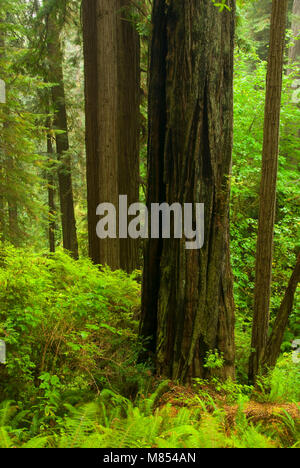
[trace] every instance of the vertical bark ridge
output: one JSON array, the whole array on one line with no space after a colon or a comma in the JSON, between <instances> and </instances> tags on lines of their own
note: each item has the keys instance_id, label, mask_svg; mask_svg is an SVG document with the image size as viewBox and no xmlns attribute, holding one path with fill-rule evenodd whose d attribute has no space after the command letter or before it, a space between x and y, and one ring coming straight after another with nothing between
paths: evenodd
<instances>
[{"instance_id":1,"label":"vertical bark ridge","mask_svg":"<svg viewBox=\"0 0 300 468\"><path fill-rule=\"evenodd\" d=\"M88 208L89 254L95 264L107 264L113 269L121 268L130 272L139 267L138 256L138 241L130 239L98 239L96 233L97 222L96 209L100 203L113 203L118 213L119 203L119 195L127 195L129 205L139 201L139 100L140 90L139 37L129 17L130 0L83 0L83 20L85 72L86 121Z\"/></svg>"},{"instance_id":2,"label":"vertical bark ridge","mask_svg":"<svg viewBox=\"0 0 300 468\"><path fill-rule=\"evenodd\" d=\"M153 6L154 29L153 33L150 89L149 158L149 182L148 203L158 200L157 194L151 187L162 187L161 193L167 203L205 203L205 244L202 250L189 251L185 249L185 240L172 239L156 241L150 240L147 246L143 287L143 308L142 335L148 337L146 324L152 322L151 330L154 337L151 348L156 350L157 374L183 381L189 380L193 377L204 377L209 373L204 366L205 354L216 349L225 354L225 366L221 372L227 376L234 376L234 311L229 253L229 179L231 167L233 111L233 62L234 2L231 2L232 11L219 12L210 1L196 0L185 2L174 0L166 3L156 0ZM165 79L165 102L161 93L163 85L157 86L158 76L161 82ZM158 120L159 112L165 112L166 118ZM158 144L157 135L162 135L164 143ZM158 273L152 281L149 271ZM168 44L162 49L162 40ZM158 167L164 169L160 172L154 170ZM153 330L157 320L157 331ZM149 289L153 295L149 299Z\"/></svg>"}]
</instances>

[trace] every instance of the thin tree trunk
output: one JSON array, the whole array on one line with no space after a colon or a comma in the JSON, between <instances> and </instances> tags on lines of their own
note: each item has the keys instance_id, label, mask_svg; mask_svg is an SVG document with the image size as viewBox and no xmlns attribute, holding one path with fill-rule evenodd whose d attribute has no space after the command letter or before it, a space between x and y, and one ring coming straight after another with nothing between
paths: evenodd
<instances>
[{"instance_id":1,"label":"thin tree trunk","mask_svg":"<svg viewBox=\"0 0 300 468\"><path fill-rule=\"evenodd\" d=\"M0 188L0 240L3 241L5 240L5 202L4 198L2 194L2 188ZM4 182L4 173L2 161L1 160L0 167L0 183L3 188Z\"/></svg>"},{"instance_id":2,"label":"thin tree trunk","mask_svg":"<svg viewBox=\"0 0 300 468\"><path fill-rule=\"evenodd\" d=\"M4 193L3 188L0 187L0 240L5 240L5 204ZM5 174L4 165L4 149L1 137L0 135L0 183L4 188L4 172ZM5 43L4 42L3 32L0 29L0 59L3 60ZM2 21L3 23L3 20L0 16L0 25Z\"/></svg>"},{"instance_id":3,"label":"thin tree trunk","mask_svg":"<svg viewBox=\"0 0 300 468\"><path fill-rule=\"evenodd\" d=\"M292 27L292 33L294 44L289 50L289 63L291 66L300 61L300 0L294 0L293 8ZM298 166L298 159L297 155L289 154L288 158L296 169ZM300 70L298 66L298 71L293 82L293 89L299 88ZM292 132L300 138L300 130L299 125L296 124L299 122L295 122L295 130L293 127ZM300 101L296 99L295 105L300 106ZM288 72L291 73L292 69Z\"/></svg>"},{"instance_id":4,"label":"thin tree trunk","mask_svg":"<svg viewBox=\"0 0 300 468\"><path fill-rule=\"evenodd\" d=\"M193 0L188 2L155 0L153 7L153 30L150 72L149 121L149 153L148 158L149 184L147 200L148 206L156 202L205 204L205 244L202 250L186 250L185 239L150 239L146 247L143 286L141 334L144 338L152 337L147 350L155 354L157 374L185 382L195 377L208 377L212 372L224 377L234 377L234 321L233 282L230 264L229 243L229 207L233 122L233 73L234 17L235 1L230 2L231 11L220 12L209 0ZM222 369L213 371L205 367L206 354L216 350L224 355L225 363Z\"/></svg>"},{"instance_id":5,"label":"thin tree trunk","mask_svg":"<svg viewBox=\"0 0 300 468\"><path fill-rule=\"evenodd\" d=\"M14 246L18 246L20 244L20 240L19 235L20 237L18 218L18 211L17 204L16 200L11 197L8 200L8 228L9 240ZM6 157L6 168L7 186L9 187L11 183L10 176L13 172L14 167L15 163L14 159L8 154Z\"/></svg>"},{"instance_id":6,"label":"thin tree trunk","mask_svg":"<svg viewBox=\"0 0 300 468\"><path fill-rule=\"evenodd\" d=\"M100 264L100 258L99 243L96 232L96 210L99 202L98 198L99 186L99 168L100 156L99 152L98 113L97 97L99 88L97 68L97 44L96 40L97 34L97 23L96 19L97 9L97 0L83 0L82 5L83 35L85 71L85 114L86 136L87 193L88 215L88 225L89 255L95 264Z\"/></svg>"},{"instance_id":7,"label":"thin tree trunk","mask_svg":"<svg viewBox=\"0 0 300 468\"><path fill-rule=\"evenodd\" d=\"M18 213L17 200L15 195L12 191L6 198L8 209L8 239L13 245L17 247L20 243L20 234L18 218ZM13 183L12 177L11 177L14 172L16 162L13 156L4 150L4 155L3 172L5 175L7 188L11 187ZM7 120L3 125L4 131L8 129L9 124ZM7 109L7 114L9 114L9 109ZM3 201L3 208L4 206L4 199Z\"/></svg>"},{"instance_id":8,"label":"thin tree trunk","mask_svg":"<svg viewBox=\"0 0 300 468\"><path fill-rule=\"evenodd\" d=\"M56 226L55 217L56 213L55 198L55 190L54 186L55 184L55 180L53 172L53 159L54 151L53 149L50 123L48 120L47 125L48 130L47 137L47 144L48 166L47 170L48 192L49 221L48 233L49 243L49 248L51 253L55 253L55 238Z\"/></svg>"},{"instance_id":9,"label":"thin tree trunk","mask_svg":"<svg viewBox=\"0 0 300 468\"><path fill-rule=\"evenodd\" d=\"M269 325L272 270L274 225L275 221L276 191L278 164L280 116L285 36L288 2L287 0L273 0L272 9L270 44L267 78L263 151L262 162L262 176L260 194L260 205L256 264L256 273L252 343L253 352L250 357L249 370L249 381L254 382L259 369L262 357L266 347Z\"/></svg>"},{"instance_id":10,"label":"thin tree trunk","mask_svg":"<svg viewBox=\"0 0 300 468\"><path fill-rule=\"evenodd\" d=\"M9 231L9 239L11 243L15 246L18 246L20 242L19 237L18 213L18 212L16 203L9 201L8 206Z\"/></svg>"},{"instance_id":11,"label":"thin tree trunk","mask_svg":"<svg viewBox=\"0 0 300 468\"><path fill-rule=\"evenodd\" d=\"M288 324L288 321L293 308L295 293L300 280L300 255L299 253L295 268L292 274L287 288L282 302L280 306L272 332L268 340L263 359L263 369L269 369L275 367L278 357L279 357L285 331Z\"/></svg>"},{"instance_id":12,"label":"thin tree trunk","mask_svg":"<svg viewBox=\"0 0 300 468\"><path fill-rule=\"evenodd\" d=\"M52 13L48 15L48 35L47 42L49 62L49 82L56 83L52 90L52 99L55 112L53 125L55 129L64 131L64 133L56 135L56 149L60 165L58 171L59 194L62 220L63 244L64 248L69 251L74 258L78 259L78 246L74 206L71 169L71 158L69 152L69 144L67 118L65 99L64 81L63 74L63 57L61 47L59 29L55 19Z\"/></svg>"},{"instance_id":13,"label":"thin tree trunk","mask_svg":"<svg viewBox=\"0 0 300 468\"><path fill-rule=\"evenodd\" d=\"M85 69L86 125L87 173L88 204L89 254L95 264L107 264L114 269L122 268L130 272L138 266L138 255L137 242L130 239L98 239L96 233L97 218L96 209L100 203L113 203L118 213L119 203L119 195L128 195L128 204L137 202L139 198L139 82L139 37L132 24L128 21L126 8L130 5L130 0L83 0L83 22Z\"/></svg>"}]
</instances>

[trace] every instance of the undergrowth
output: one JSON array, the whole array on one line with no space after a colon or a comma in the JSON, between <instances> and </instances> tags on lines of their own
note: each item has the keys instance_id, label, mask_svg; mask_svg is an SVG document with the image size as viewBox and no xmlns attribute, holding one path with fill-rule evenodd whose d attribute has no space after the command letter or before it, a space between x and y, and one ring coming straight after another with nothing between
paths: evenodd
<instances>
[{"instance_id":1,"label":"undergrowth","mask_svg":"<svg viewBox=\"0 0 300 468\"><path fill-rule=\"evenodd\" d=\"M140 297L139 273L128 275L120 271L113 272L107 268L98 268L87 260L74 261L64 252L39 254L0 244L0 338L7 344L7 363L0 368L0 448L7 448L66 448L84 447L115 448L222 448L299 447L299 408L295 405L299 398L299 363L293 362L291 353L283 354L274 370L254 388L239 382L196 379L190 387L176 386L176 382L159 382L154 377L150 366L139 363L138 356L144 345L138 340L138 328ZM218 369L223 366L223 357L213 351L207 355L205 366Z\"/></svg>"},{"instance_id":2,"label":"undergrowth","mask_svg":"<svg viewBox=\"0 0 300 468\"><path fill-rule=\"evenodd\" d=\"M192 403L191 407L177 407L170 404L157 406L160 390L167 387L164 381L149 398L139 397L135 403L109 390L105 390L92 402L75 407L68 404L65 405L65 415L57 420L54 426L42 429L35 428L29 412L20 412L12 402L3 403L0 412L0 448L20 447L49 448L211 448L274 448L287 445L295 447L299 445L299 426L286 411L277 416L276 425L267 426L253 423L247 417L244 411L245 402L240 398L233 422L229 423L224 409L216 407L212 410L203 400L201 404Z\"/></svg>"}]
</instances>

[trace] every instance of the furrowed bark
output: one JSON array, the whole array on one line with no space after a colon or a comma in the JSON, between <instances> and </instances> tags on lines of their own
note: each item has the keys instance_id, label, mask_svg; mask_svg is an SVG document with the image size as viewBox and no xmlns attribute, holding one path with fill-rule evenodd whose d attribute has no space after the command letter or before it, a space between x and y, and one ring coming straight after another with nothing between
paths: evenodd
<instances>
[{"instance_id":1,"label":"furrowed bark","mask_svg":"<svg viewBox=\"0 0 300 468\"><path fill-rule=\"evenodd\" d=\"M149 118L149 181L148 204L155 202L205 204L205 244L202 250L186 250L185 239L149 240L146 248L143 293L141 335L153 337L148 350L155 351L157 371L159 375L182 381L189 381L195 377L207 377L213 372L205 367L205 359L208 352L217 350L224 355L225 363L223 368L214 372L223 377L234 377L234 310L229 248L229 207L233 122L233 86L234 2L230 2L231 11L220 12L209 0L193 0L189 2L155 0L153 7L153 32L151 56Z\"/></svg>"},{"instance_id":2,"label":"furrowed bark","mask_svg":"<svg viewBox=\"0 0 300 468\"><path fill-rule=\"evenodd\" d=\"M138 243L131 239L98 239L96 233L97 222L96 209L100 203L113 203L118 213L119 203L119 195L127 195L129 205L139 201L139 104L140 82L139 47L139 38L128 16L129 0L83 0L83 18L85 73L87 170L88 200L89 246L90 257L97 264L107 264L113 269L121 268L130 272L138 267Z\"/></svg>"},{"instance_id":3,"label":"furrowed bark","mask_svg":"<svg viewBox=\"0 0 300 468\"><path fill-rule=\"evenodd\" d=\"M87 191L88 213L89 253L90 257L96 264L100 264L100 257L99 242L96 232L96 210L99 202L98 198L99 188L99 178L100 148L98 125L99 116L97 111L98 107L97 102L98 89L97 56L97 44L96 40L97 34L96 9L97 5L97 0L83 0L82 7L83 31L84 56L85 66L85 105L86 127L86 143Z\"/></svg>"},{"instance_id":4,"label":"furrowed bark","mask_svg":"<svg viewBox=\"0 0 300 468\"><path fill-rule=\"evenodd\" d=\"M119 169L119 195L128 195L128 205L139 202L139 163L140 101L140 44L139 35L129 17L129 12L130 0L119 0L118 23L117 31L118 55L117 61L118 69L118 141ZM120 239L120 265L123 270L130 272L140 267L139 256L139 245L137 240L129 239Z\"/></svg>"}]
</instances>

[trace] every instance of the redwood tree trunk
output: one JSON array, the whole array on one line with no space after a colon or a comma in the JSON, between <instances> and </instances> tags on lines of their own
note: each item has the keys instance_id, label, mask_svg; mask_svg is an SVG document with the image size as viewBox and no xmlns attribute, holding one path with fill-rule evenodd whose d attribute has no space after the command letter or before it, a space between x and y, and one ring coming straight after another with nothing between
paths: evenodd
<instances>
[{"instance_id":1,"label":"redwood tree trunk","mask_svg":"<svg viewBox=\"0 0 300 468\"><path fill-rule=\"evenodd\" d=\"M63 74L63 58L60 41L59 28L56 23L56 19L51 12L48 17L48 34L47 41L49 64L49 74L48 78L49 82L57 84L52 88L52 100L55 111L53 124L54 129L61 130L65 133L56 134L56 150L60 163L58 171L59 195L62 221L63 243L64 248L68 250L76 260L78 257L78 247L74 206L71 169L71 157L69 153L69 144L67 118L65 99L64 81Z\"/></svg>"},{"instance_id":2,"label":"redwood tree trunk","mask_svg":"<svg viewBox=\"0 0 300 468\"><path fill-rule=\"evenodd\" d=\"M98 239L96 233L97 218L96 209L100 203L113 203L117 210L119 195L128 195L128 204L138 202L139 198L139 104L140 82L139 53L139 37L128 17L129 0L83 0L83 24L85 71L86 133L89 249L90 256L95 264L107 264L114 269L122 268L130 272L138 267L138 242L130 239Z\"/></svg>"},{"instance_id":3,"label":"redwood tree trunk","mask_svg":"<svg viewBox=\"0 0 300 468\"><path fill-rule=\"evenodd\" d=\"M20 243L20 235L18 217L18 209L17 202L13 196L8 199L8 226L9 240L13 245L17 247ZM13 172L16 162L12 156L8 153L6 161L6 169L7 187L9 187L12 183L11 179L11 175Z\"/></svg>"},{"instance_id":4,"label":"redwood tree trunk","mask_svg":"<svg viewBox=\"0 0 300 468\"><path fill-rule=\"evenodd\" d=\"M268 65L266 98L263 151L262 162L262 176L260 194L260 205L256 263L256 273L252 343L253 351L250 358L249 371L249 381L254 382L259 369L262 357L266 346L269 326L273 249L273 241L275 218L277 175L278 167L279 139L280 117L285 37L288 4L288 0L273 0L272 9L269 57Z\"/></svg>"},{"instance_id":5,"label":"redwood tree trunk","mask_svg":"<svg viewBox=\"0 0 300 468\"><path fill-rule=\"evenodd\" d=\"M220 12L210 0L193 0L183 2L179 0L155 0L153 6L153 30L150 72L148 180L148 205L154 202L205 203L205 242L202 250L185 250L185 239L150 239L146 247L143 286L141 335L150 339L148 351L155 354L158 375L185 382L195 377L207 377L213 372L205 367L205 358L208 352L217 350L224 354L225 364L221 370L213 371L223 377L234 377L234 321L233 282L230 264L229 241L229 206L233 124L233 62L235 1L229 1L231 11Z\"/></svg>"},{"instance_id":6,"label":"redwood tree trunk","mask_svg":"<svg viewBox=\"0 0 300 468\"><path fill-rule=\"evenodd\" d=\"M139 177L140 173L139 164L140 113L140 41L139 36L132 23L127 20L128 14L126 10L131 4L131 0L119 0L119 12L121 10L121 14L118 20L117 30L118 56L117 60L118 70L118 99L117 112L118 120L117 124L118 132L118 154L119 158L118 165L118 181L119 185L118 190L121 195L128 195L128 201L129 205L139 201ZM123 270L130 272L140 267L139 254L138 249L139 245L137 240L129 239L120 239L120 265Z\"/></svg>"},{"instance_id":7,"label":"redwood tree trunk","mask_svg":"<svg viewBox=\"0 0 300 468\"><path fill-rule=\"evenodd\" d=\"M293 308L294 298L297 287L300 281L300 255L299 253L295 268L292 274L282 302L280 306L272 332L268 340L263 359L263 368L266 370L275 367L278 357L279 357L285 331L288 324L288 321Z\"/></svg>"},{"instance_id":8,"label":"redwood tree trunk","mask_svg":"<svg viewBox=\"0 0 300 468\"><path fill-rule=\"evenodd\" d=\"M5 239L5 203L4 192L2 187L0 187L0 240L4 241ZM4 161L5 160L4 149L3 144L0 137L0 180L2 183L3 188L4 186L4 176L5 172ZM4 40L4 35L2 31L0 29L0 60L2 61L4 57L4 49L5 45ZM0 26L3 21L3 20L0 16Z\"/></svg>"},{"instance_id":9,"label":"redwood tree trunk","mask_svg":"<svg viewBox=\"0 0 300 468\"><path fill-rule=\"evenodd\" d=\"M54 154L49 122L48 123L48 127L49 131L47 135L47 144L48 164L49 166L47 171L48 189L48 203L49 215L48 230L49 246L50 252L55 253L55 235L56 227L55 216L56 212L55 201L55 190L54 186L55 184L55 180L53 172L53 156Z\"/></svg>"}]
</instances>

